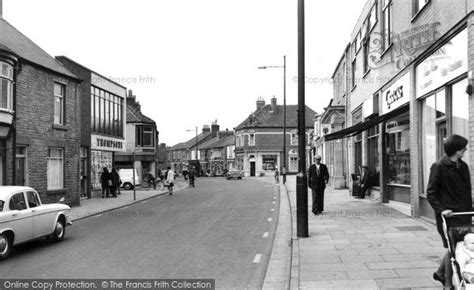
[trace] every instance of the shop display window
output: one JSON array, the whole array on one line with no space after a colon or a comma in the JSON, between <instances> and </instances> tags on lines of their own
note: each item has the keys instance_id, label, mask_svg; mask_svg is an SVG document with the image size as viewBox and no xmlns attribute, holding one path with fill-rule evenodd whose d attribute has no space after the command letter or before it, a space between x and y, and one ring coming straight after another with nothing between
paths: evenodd
<instances>
[{"instance_id":1,"label":"shop display window","mask_svg":"<svg viewBox=\"0 0 474 290\"><path fill-rule=\"evenodd\" d=\"M388 177L388 184L405 185L410 185L410 133L408 112L402 115L386 122L386 146Z\"/></svg>"}]
</instances>

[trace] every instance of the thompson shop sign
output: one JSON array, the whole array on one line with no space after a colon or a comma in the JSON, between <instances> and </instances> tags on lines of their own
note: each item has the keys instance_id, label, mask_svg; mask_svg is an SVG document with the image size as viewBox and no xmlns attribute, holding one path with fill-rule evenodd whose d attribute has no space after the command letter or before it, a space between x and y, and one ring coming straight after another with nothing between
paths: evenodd
<instances>
[{"instance_id":1,"label":"thompson shop sign","mask_svg":"<svg viewBox=\"0 0 474 290\"><path fill-rule=\"evenodd\" d=\"M410 73L407 73L389 87L387 90L383 91L381 98L382 98L382 114L385 114L409 102L410 98L410 84L411 82Z\"/></svg>"},{"instance_id":2,"label":"thompson shop sign","mask_svg":"<svg viewBox=\"0 0 474 290\"><path fill-rule=\"evenodd\" d=\"M124 141L119 139L101 136L95 135L91 135L91 149L96 150L114 151L119 152L124 152L125 150Z\"/></svg>"}]
</instances>

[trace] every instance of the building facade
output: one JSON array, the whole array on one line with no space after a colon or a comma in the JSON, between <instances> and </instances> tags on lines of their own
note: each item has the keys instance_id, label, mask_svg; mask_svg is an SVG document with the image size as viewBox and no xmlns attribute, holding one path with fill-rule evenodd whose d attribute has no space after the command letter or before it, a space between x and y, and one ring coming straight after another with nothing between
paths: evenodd
<instances>
[{"instance_id":1,"label":"building facade","mask_svg":"<svg viewBox=\"0 0 474 290\"><path fill-rule=\"evenodd\" d=\"M345 72L345 84L338 84L347 94L345 128L325 136L326 141L348 137L349 158L347 162L350 173L358 173L360 165L369 165L373 175L372 195L385 203L393 204L414 217L433 218L433 211L427 200L426 187L431 164L443 156L443 142L447 135L459 134L471 140L474 132L473 122L474 104L472 100L472 71L474 67L474 19L473 15L474 2L457 0L450 1L430 0L426 1L372 0L367 3L351 36L350 49L343 54L349 63ZM464 158L472 169L474 143L469 142L469 152Z\"/></svg>"},{"instance_id":2,"label":"building facade","mask_svg":"<svg viewBox=\"0 0 474 290\"><path fill-rule=\"evenodd\" d=\"M80 79L6 21L0 16L0 185L23 185L35 188L45 203L57 202L61 197L65 197L65 202L71 205L76 205L80 203L79 165L79 146L81 122L79 101L81 97Z\"/></svg>"},{"instance_id":3,"label":"building facade","mask_svg":"<svg viewBox=\"0 0 474 290\"><path fill-rule=\"evenodd\" d=\"M159 176L159 168L157 163L159 143L159 133L155 122L141 112L141 105L136 101L136 97L130 89L127 97L126 140L126 152L116 152L114 165L119 169L124 168L134 168L137 170L140 180L143 180L149 172L155 176Z\"/></svg>"},{"instance_id":4,"label":"building facade","mask_svg":"<svg viewBox=\"0 0 474 290\"><path fill-rule=\"evenodd\" d=\"M108 168L109 172L114 166L115 154L118 152L125 152L126 148L125 140L126 122L126 88L111 80L64 56L59 56L55 58L83 80L80 86L83 96L80 101L81 109L81 118L83 126L81 128L80 151L80 165L81 195L91 198L91 190L98 190L101 188L100 177L103 168Z\"/></svg>"},{"instance_id":5,"label":"building facade","mask_svg":"<svg viewBox=\"0 0 474 290\"><path fill-rule=\"evenodd\" d=\"M212 176L224 176L227 171L235 166L235 137L233 131L218 131L215 136L200 146L201 158L200 160L201 164L205 164L209 166L203 168L205 172Z\"/></svg>"},{"instance_id":6,"label":"building facade","mask_svg":"<svg viewBox=\"0 0 474 290\"><path fill-rule=\"evenodd\" d=\"M298 169L298 160L297 105L286 105L286 138L284 138L284 113L285 107L282 105L277 105L277 98L272 98L271 103L266 105L263 99L259 98L256 103L257 104L256 111L235 128L235 165L238 169L243 170L246 176L252 176L273 175L276 169L282 170L284 163L283 161L286 157L287 173L297 173ZM313 110L306 106L306 122L305 126L306 130L307 155L307 165L311 164L311 140L310 136L314 129L313 119L316 114ZM285 139L285 155L283 149L284 139Z\"/></svg>"}]
</instances>

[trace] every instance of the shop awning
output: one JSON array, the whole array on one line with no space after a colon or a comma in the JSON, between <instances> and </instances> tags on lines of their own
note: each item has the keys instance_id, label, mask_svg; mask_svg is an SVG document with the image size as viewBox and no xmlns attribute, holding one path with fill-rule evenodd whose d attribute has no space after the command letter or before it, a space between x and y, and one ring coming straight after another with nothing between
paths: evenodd
<instances>
[{"instance_id":1,"label":"shop awning","mask_svg":"<svg viewBox=\"0 0 474 290\"><path fill-rule=\"evenodd\" d=\"M396 116L405 112L409 110L409 105L407 104L392 111L381 116L378 116L364 122L359 123L353 126L331 133L324 136L324 141L329 141L349 137L356 135L361 132L366 130L380 123L388 120Z\"/></svg>"}]
</instances>

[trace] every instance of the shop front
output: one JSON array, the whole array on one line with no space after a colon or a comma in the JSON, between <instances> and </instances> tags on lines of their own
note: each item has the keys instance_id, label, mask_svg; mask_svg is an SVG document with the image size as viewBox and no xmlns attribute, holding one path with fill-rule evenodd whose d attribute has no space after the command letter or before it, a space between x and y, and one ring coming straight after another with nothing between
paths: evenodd
<instances>
[{"instance_id":1,"label":"shop front","mask_svg":"<svg viewBox=\"0 0 474 290\"><path fill-rule=\"evenodd\" d=\"M93 190L97 190L101 189L101 184L100 177L104 167L110 172L114 166L114 152L125 152L124 139L107 137L99 135L92 134L91 137L91 185Z\"/></svg>"},{"instance_id":2,"label":"shop front","mask_svg":"<svg viewBox=\"0 0 474 290\"><path fill-rule=\"evenodd\" d=\"M383 200L400 202L409 205L411 200L410 163L410 119L408 109L408 105L411 95L411 84L412 78L410 72L406 72L381 93L381 111L383 116L389 116L382 125L384 133L383 138L384 145L382 147L383 165L384 171L382 185Z\"/></svg>"},{"instance_id":3,"label":"shop front","mask_svg":"<svg viewBox=\"0 0 474 290\"><path fill-rule=\"evenodd\" d=\"M470 141L469 126L469 96L466 92L468 85L468 58L468 42L467 29L464 28L446 43L415 67L416 77L416 96L418 107L420 127L421 163L422 174L420 183L420 215L431 218L435 217L433 211L427 200L426 191L431 165L444 155L443 144L446 137L453 134L461 135ZM463 159L469 164L470 156L469 149L465 154Z\"/></svg>"}]
</instances>

